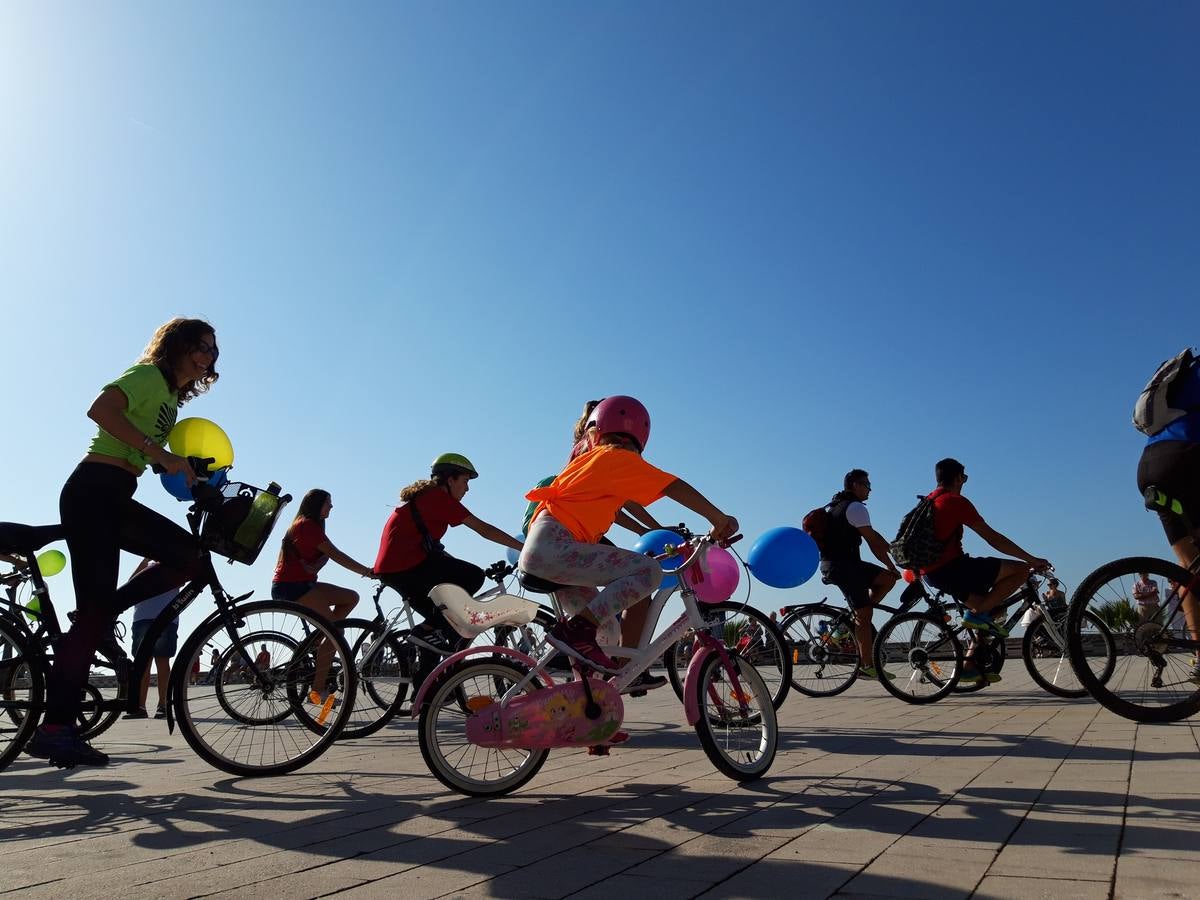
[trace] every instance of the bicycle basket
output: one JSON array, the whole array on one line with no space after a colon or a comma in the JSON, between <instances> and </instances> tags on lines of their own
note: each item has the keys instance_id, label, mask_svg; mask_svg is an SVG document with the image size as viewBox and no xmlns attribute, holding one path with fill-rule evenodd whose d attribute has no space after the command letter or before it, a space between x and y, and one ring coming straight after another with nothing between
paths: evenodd
<instances>
[{"instance_id":1,"label":"bicycle basket","mask_svg":"<svg viewBox=\"0 0 1200 900\"><path fill-rule=\"evenodd\" d=\"M282 496L241 482L228 482L220 488L220 502L205 509L200 535L202 545L213 553L247 565L254 563L266 542L282 510L291 499L290 494Z\"/></svg>"}]
</instances>

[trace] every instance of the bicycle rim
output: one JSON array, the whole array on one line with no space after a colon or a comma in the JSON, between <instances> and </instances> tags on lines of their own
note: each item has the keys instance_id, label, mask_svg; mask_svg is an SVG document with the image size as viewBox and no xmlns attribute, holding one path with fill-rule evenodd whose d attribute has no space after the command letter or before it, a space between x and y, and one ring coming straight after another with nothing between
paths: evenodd
<instances>
[{"instance_id":1,"label":"bicycle rim","mask_svg":"<svg viewBox=\"0 0 1200 900\"><path fill-rule=\"evenodd\" d=\"M761 676L759 669L742 657L730 656L737 672L737 688L720 655L714 653L705 658L695 685L700 715L695 726L702 748L718 770L739 782L757 779L769 770L777 751L778 727L774 705L768 688Z\"/></svg>"},{"instance_id":2,"label":"bicycle rim","mask_svg":"<svg viewBox=\"0 0 1200 900\"><path fill-rule=\"evenodd\" d=\"M470 708L483 706L500 699L501 695L524 677L527 670L509 662L496 659L468 661L446 673L439 679L421 712L418 734L422 755L431 771L440 782L453 790L473 796L494 796L509 793L529 781L543 765L549 751L545 749L484 748L472 743L466 737L466 724ZM526 694L536 689L535 683L526 687Z\"/></svg>"},{"instance_id":3,"label":"bicycle rim","mask_svg":"<svg viewBox=\"0 0 1200 900\"><path fill-rule=\"evenodd\" d=\"M1066 698L1087 697L1087 691L1072 668L1067 641L1067 614L1061 612L1051 626L1041 617L1027 629L1022 642L1022 656L1031 677L1041 688L1054 695ZM1087 657L1087 663L1100 683L1106 682L1116 663L1115 645L1106 625L1093 613L1085 611L1082 623L1083 640L1094 647L1095 653Z\"/></svg>"},{"instance_id":4,"label":"bicycle rim","mask_svg":"<svg viewBox=\"0 0 1200 900\"><path fill-rule=\"evenodd\" d=\"M940 617L923 613L906 613L889 620L877 634L874 649L874 662L884 688L894 696L909 703L920 704L935 702L950 693L958 683L962 666L962 648L951 627Z\"/></svg>"},{"instance_id":5,"label":"bicycle rim","mask_svg":"<svg viewBox=\"0 0 1200 900\"><path fill-rule=\"evenodd\" d=\"M791 655L791 687L810 697L830 697L845 691L858 678L859 652L853 636L853 624L848 612L843 609L818 604L797 609L784 618L782 627L786 643Z\"/></svg>"},{"instance_id":6,"label":"bicycle rim","mask_svg":"<svg viewBox=\"0 0 1200 900\"><path fill-rule=\"evenodd\" d=\"M0 770L18 756L36 729L44 710L45 692L44 673L37 660L31 657L25 640L18 632L0 620Z\"/></svg>"},{"instance_id":7,"label":"bicycle rim","mask_svg":"<svg viewBox=\"0 0 1200 900\"><path fill-rule=\"evenodd\" d=\"M180 729L196 753L215 767L240 776L278 775L295 770L319 757L337 738L353 708L357 684L349 664L350 652L338 630L320 615L295 604L260 601L239 606L235 612L237 623L231 629L221 615L211 618L189 637L176 661L185 673L202 654L206 659L215 646L226 670L237 664L236 678L227 671L220 693L215 685L191 685L186 677L174 678L172 699ZM328 706L308 708L308 692L315 688L320 692L336 683L338 688ZM322 649L327 649L328 676L318 684L314 678ZM274 635L276 654L267 649L271 659L259 658L264 635ZM239 652L245 648L249 663Z\"/></svg>"},{"instance_id":8,"label":"bicycle rim","mask_svg":"<svg viewBox=\"0 0 1200 900\"><path fill-rule=\"evenodd\" d=\"M1165 560L1137 557L1117 560L1100 567L1083 580L1073 595L1067 621L1067 640L1072 666L1082 686L1110 711L1132 720L1150 723L1180 721L1200 711L1200 685L1195 662L1196 649L1176 643L1190 640L1182 612L1160 605L1155 615L1141 616L1131 588L1142 571L1157 579L1164 596L1168 579L1188 584L1193 578L1183 567ZM1108 651L1087 632L1089 614L1104 623L1112 637L1113 666L1097 665L1096 657ZM1100 678L1107 669L1108 678Z\"/></svg>"}]
</instances>

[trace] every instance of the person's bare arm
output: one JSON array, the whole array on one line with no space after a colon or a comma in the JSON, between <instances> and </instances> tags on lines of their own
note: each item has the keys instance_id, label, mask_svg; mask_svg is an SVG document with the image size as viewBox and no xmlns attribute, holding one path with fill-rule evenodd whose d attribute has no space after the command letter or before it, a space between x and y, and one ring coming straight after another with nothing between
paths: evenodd
<instances>
[{"instance_id":1,"label":"person's bare arm","mask_svg":"<svg viewBox=\"0 0 1200 900\"><path fill-rule=\"evenodd\" d=\"M643 524L623 511L618 511L615 518L615 523L639 536L646 534L650 529L646 528Z\"/></svg>"},{"instance_id":2,"label":"person's bare arm","mask_svg":"<svg viewBox=\"0 0 1200 900\"><path fill-rule=\"evenodd\" d=\"M889 546L885 539L870 525L865 525L857 528L874 555L884 566L887 570L899 577L900 573L891 559L889 552Z\"/></svg>"},{"instance_id":3,"label":"person's bare arm","mask_svg":"<svg viewBox=\"0 0 1200 900\"><path fill-rule=\"evenodd\" d=\"M481 536L496 543L520 552L523 548L522 542L500 529L471 515L463 523Z\"/></svg>"},{"instance_id":4,"label":"person's bare arm","mask_svg":"<svg viewBox=\"0 0 1200 900\"><path fill-rule=\"evenodd\" d=\"M183 473L189 486L195 482L195 475L185 458L175 455L165 448L158 446L129 421L125 413L128 406L128 399L122 390L114 386L105 389L92 403L87 413L89 418L114 437L131 447L140 451L172 475Z\"/></svg>"},{"instance_id":5,"label":"person's bare arm","mask_svg":"<svg viewBox=\"0 0 1200 900\"><path fill-rule=\"evenodd\" d=\"M662 529L663 527L647 509L641 505L632 501L627 501L623 507L623 511L630 517L644 527L646 531L651 530Z\"/></svg>"},{"instance_id":6,"label":"person's bare arm","mask_svg":"<svg viewBox=\"0 0 1200 900\"><path fill-rule=\"evenodd\" d=\"M993 548L1000 552L1014 556L1029 564L1034 569L1050 568L1050 564L1048 560L1030 554L1005 536L989 526L981 519L976 525L968 526Z\"/></svg>"},{"instance_id":7,"label":"person's bare arm","mask_svg":"<svg viewBox=\"0 0 1200 900\"><path fill-rule=\"evenodd\" d=\"M375 573L372 568L361 564L341 551L327 539L317 546L318 551L327 556L332 560L348 570L365 577L373 577Z\"/></svg>"},{"instance_id":8,"label":"person's bare arm","mask_svg":"<svg viewBox=\"0 0 1200 900\"><path fill-rule=\"evenodd\" d=\"M708 520L712 526L710 534L715 540L727 540L737 533L739 526L735 518L724 513L693 487L681 479L676 479L663 491L663 495L675 501Z\"/></svg>"}]
</instances>

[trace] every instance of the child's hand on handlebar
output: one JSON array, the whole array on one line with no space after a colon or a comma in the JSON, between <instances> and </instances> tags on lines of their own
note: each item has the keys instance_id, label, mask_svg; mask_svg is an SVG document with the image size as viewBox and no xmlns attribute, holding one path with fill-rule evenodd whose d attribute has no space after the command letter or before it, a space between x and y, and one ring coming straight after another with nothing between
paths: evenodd
<instances>
[{"instance_id":1,"label":"child's hand on handlebar","mask_svg":"<svg viewBox=\"0 0 1200 900\"><path fill-rule=\"evenodd\" d=\"M157 461L159 466L169 475L183 474L188 486L192 486L197 480L191 464L187 458L179 456L163 448Z\"/></svg>"},{"instance_id":2,"label":"child's hand on handlebar","mask_svg":"<svg viewBox=\"0 0 1200 900\"><path fill-rule=\"evenodd\" d=\"M739 525L735 517L729 516L725 516L712 522L712 527L709 532L709 537L713 540L719 542L727 540L737 534L739 529Z\"/></svg>"}]
</instances>

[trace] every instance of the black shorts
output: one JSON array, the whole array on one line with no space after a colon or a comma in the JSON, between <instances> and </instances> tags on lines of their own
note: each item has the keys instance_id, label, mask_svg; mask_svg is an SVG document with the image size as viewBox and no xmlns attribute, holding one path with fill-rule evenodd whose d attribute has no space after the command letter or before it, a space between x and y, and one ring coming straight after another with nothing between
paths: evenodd
<instances>
[{"instance_id":1,"label":"black shorts","mask_svg":"<svg viewBox=\"0 0 1200 900\"><path fill-rule=\"evenodd\" d=\"M1137 481L1139 492L1143 492L1148 486L1153 485L1182 503L1185 513L1195 522L1200 519L1200 443L1179 441L1164 441L1146 446L1139 461L1137 472ZM1182 520L1173 513L1159 509L1158 514L1169 542L1173 545L1188 536L1188 532Z\"/></svg>"},{"instance_id":2,"label":"black shorts","mask_svg":"<svg viewBox=\"0 0 1200 900\"><path fill-rule=\"evenodd\" d=\"M271 597L275 601L292 602L298 602L316 586L316 580L306 582L272 582Z\"/></svg>"},{"instance_id":3,"label":"black shorts","mask_svg":"<svg viewBox=\"0 0 1200 900\"><path fill-rule=\"evenodd\" d=\"M820 564L824 583L834 585L840 589L851 608L857 610L872 606L868 591L879 574L885 571L882 567L860 560L847 560L843 561L824 561Z\"/></svg>"},{"instance_id":4,"label":"black shorts","mask_svg":"<svg viewBox=\"0 0 1200 900\"><path fill-rule=\"evenodd\" d=\"M991 557L972 557L964 553L924 577L926 582L935 589L951 595L957 600L965 603L970 595L985 595L995 586L1003 560Z\"/></svg>"}]
</instances>

